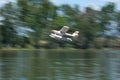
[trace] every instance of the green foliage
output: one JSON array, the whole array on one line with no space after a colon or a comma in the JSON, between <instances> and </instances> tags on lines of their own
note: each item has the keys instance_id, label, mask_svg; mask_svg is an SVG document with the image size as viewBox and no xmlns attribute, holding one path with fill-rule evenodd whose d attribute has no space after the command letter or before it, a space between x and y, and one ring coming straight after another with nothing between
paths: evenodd
<instances>
[{"instance_id":1,"label":"green foliage","mask_svg":"<svg viewBox=\"0 0 120 80\"><path fill-rule=\"evenodd\" d=\"M84 48L95 47L100 48L102 47L104 42L100 41L99 40L97 33L98 33L107 29L106 26L111 24L110 21L115 21L119 24L117 25L120 26L120 12L116 12L115 9L115 4L111 3L108 4L102 7L101 11L97 11L89 7L86 8L85 12L80 11L80 9L77 5L73 6L67 5L56 6L48 0L17 0L19 1L15 4L11 3L6 4L5 6L1 8L0 13L0 17L1 15L4 19L1 21L2 25L0 25L0 44L14 46L26 47L30 48L34 47L39 48L61 48L59 47L66 48ZM72 39L74 40L73 43L60 42L54 41L49 37L50 31L53 29L60 29L60 28L65 25L66 25L70 27L71 28L69 32L72 33L76 30L80 31L80 36L76 39ZM28 33L29 36L28 37L22 36L18 36L17 33L16 29L20 27L21 26L27 28L33 29L36 32L32 33Z\"/></svg>"},{"instance_id":2,"label":"green foliage","mask_svg":"<svg viewBox=\"0 0 120 80\"><path fill-rule=\"evenodd\" d=\"M8 5L7 3L5 7L1 9L1 16L5 18L0 22L2 23L1 28L1 33L2 41L1 42L5 44L12 44L12 46L15 42L16 40L16 36L15 25L14 27L15 23L14 24L15 21L17 16L16 15L15 9L13 8L12 3L8 3Z\"/></svg>"}]
</instances>

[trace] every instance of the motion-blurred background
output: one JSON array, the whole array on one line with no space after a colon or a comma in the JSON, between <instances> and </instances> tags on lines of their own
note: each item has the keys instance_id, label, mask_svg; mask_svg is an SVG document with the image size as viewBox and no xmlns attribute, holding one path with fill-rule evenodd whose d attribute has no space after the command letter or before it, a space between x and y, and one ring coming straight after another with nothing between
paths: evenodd
<instances>
[{"instance_id":1,"label":"motion-blurred background","mask_svg":"<svg viewBox=\"0 0 120 80\"><path fill-rule=\"evenodd\" d=\"M120 24L120 12L118 6L119 6L117 2L120 2L116 0L114 1L106 0L90 1L92 0L88 1L95 4L94 5L90 5L87 1L76 0L78 1L66 0L8 0L2 0L0 4L1 4L0 9L0 47L3 48L11 47L14 48L49 48L47 49L56 48L94 48L113 47L117 47L118 49L120 42L119 38L120 34L119 32ZM74 33L72 32L76 30L80 31L80 36L71 43L67 42L60 42L50 38L49 35L53 29L58 29L58 30L64 26L65 25L70 27L69 33Z\"/></svg>"}]
</instances>

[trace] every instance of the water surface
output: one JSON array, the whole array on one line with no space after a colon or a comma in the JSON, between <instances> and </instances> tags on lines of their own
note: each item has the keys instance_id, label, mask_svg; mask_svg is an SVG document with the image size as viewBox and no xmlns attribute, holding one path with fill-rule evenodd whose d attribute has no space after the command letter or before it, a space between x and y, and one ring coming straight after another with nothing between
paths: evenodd
<instances>
[{"instance_id":1,"label":"water surface","mask_svg":"<svg viewBox=\"0 0 120 80\"><path fill-rule=\"evenodd\" d=\"M120 57L119 50L103 50L105 51L99 50L60 50L38 50L34 51L0 51L0 80L120 80Z\"/></svg>"}]
</instances>

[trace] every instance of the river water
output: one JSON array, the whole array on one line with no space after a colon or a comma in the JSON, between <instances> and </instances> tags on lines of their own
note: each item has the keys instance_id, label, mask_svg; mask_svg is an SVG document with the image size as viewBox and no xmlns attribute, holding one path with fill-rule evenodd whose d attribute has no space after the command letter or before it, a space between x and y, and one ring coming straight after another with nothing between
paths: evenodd
<instances>
[{"instance_id":1,"label":"river water","mask_svg":"<svg viewBox=\"0 0 120 80\"><path fill-rule=\"evenodd\" d=\"M42 50L18 51L14 51L10 50L12 51L0 51L0 80L120 80L120 51L118 50Z\"/></svg>"}]
</instances>

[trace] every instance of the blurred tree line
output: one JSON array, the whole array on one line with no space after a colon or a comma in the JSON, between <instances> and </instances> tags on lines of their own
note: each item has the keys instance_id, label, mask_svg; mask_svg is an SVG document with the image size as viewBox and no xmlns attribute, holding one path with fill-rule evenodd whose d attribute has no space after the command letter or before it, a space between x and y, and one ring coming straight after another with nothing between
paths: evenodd
<instances>
[{"instance_id":1,"label":"blurred tree line","mask_svg":"<svg viewBox=\"0 0 120 80\"><path fill-rule=\"evenodd\" d=\"M120 12L116 10L115 5L114 3L108 3L107 5L103 6L101 10L100 11L92 9L93 8L88 7L84 10L86 11L81 11L78 5L72 6L66 4L59 6L54 5L53 3L48 0L18 0L18 2L17 3L13 3L11 2L0 8L0 17L2 18L0 21L0 46L3 47L8 47L27 48L67 48L93 48L112 47L116 44L118 44L115 46L119 46L118 43L115 43L117 39L113 36L105 36L105 34L100 34L105 31L109 29L108 27L112 25L114 21L117 25L119 31L120 21ZM53 29L58 29L58 30L65 25L70 27L69 33L73 33L76 30L80 31L80 36L72 42L68 42L58 41L53 39L49 37L49 35Z\"/></svg>"}]
</instances>

